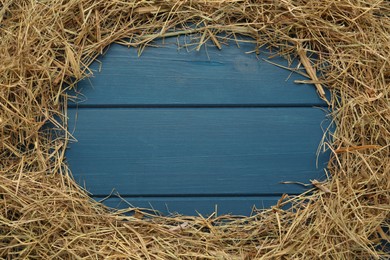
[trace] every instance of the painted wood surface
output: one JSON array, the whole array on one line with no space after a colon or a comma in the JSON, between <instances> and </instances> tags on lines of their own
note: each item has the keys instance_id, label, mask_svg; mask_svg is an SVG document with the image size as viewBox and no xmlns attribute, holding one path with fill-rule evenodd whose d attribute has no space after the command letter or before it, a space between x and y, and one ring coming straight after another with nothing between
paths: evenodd
<instances>
[{"instance_id":1,"label":"painted wood surface","mask_svg":"<svg viewBox=\"0 0 390 260\"><path fill-rule=\"evenodd\" d=\"M213 46L198 52L185 49L178 50L175 38L165 39L165 44L158 48L148 47L139 58L136 49L115 44L110 46L105 55L99 58L100 62L96 62L90 67L95 72L94 76L78 85L83 95L78 102L79 106L102 106L167 105L235 105L280 106L323 106L324 102L319 99L313 86L304 84L295 84L293 80L303 80L307 78L290 71L279 68L262 60L275 55L264 48L261 49L261 55L245 54L254 50L255 46L250 43L240 43L240 49L232 42L220 51ZM268 60L288 67L287 61L280 57L275 57ZM163 44L160 40L158 44Z\"/></svg>"},{"instance_id":2,"label":"painted wood surface","mask_svg":"<svg viewBox=\"0 0 390 260\"><path fill-rule=\"evenodd\" d=\"M320 156L320 168L316 170L316 151L322 136L320 124L324 117L324 112L319 109L303 108L197 108L179 109L175 108L155 109L105 109L89 108L78 110L75 136L80 140L77 144L73 144L70 149L68 159L73 171L77 172L76 179L85 180L87 189L95 195L109 194L114 187L121 195L160 195L233 194L238 195L253 194L296 193L304 191L297 185L289 186L278 184L282 181L305 181L322 176L325 158ZM74 116L77 110L70 109L70 129L74 128Z\"/></svg>"},{"instance_id":3,"label":"painted wood surface","mask_svg":"<svg viewBox=\"0 0 390 260\"><path fill-rule=\"evenodd\" d=\"M78 142L72 143L66 155L75 179L99 200L115 190L135 207L152 207L165 213L174 212L191 215L212 213L217 203L219 213L250 214L253 204L258 208L270 207L284 193L297 194L305 190L302 186L279 184L283 181L296 181L308 183L310 179L322 179L329 154L319 154L317 166L317 149L323 134L322 129L328 126L323 108L324 103L318 98L312 86L293 84L294 80L303 78L265 62L254 54L244 54L253 49L253 45L242 43L239 50L235 45L225 46L221 52L213 47L197 52L178 51L171 38L162 48L147 48L141 57L137 57L136 50L113 44L105 56L98 58L102 63L101 72L96 72L94 77L79 83L79 89L85 97L83 102L69 105L69 128ZM103 201L107 205L121 208L127 205L116 197ZM98 69L100 63L94 63L91 68ZM278 63L283 63L281 59L272 59Z\"/></svg>"},{"instance_id":4,"label":"painted wood surface","mask_svg":"<svg viewBox=\"0 0 390 260\"><path fill-rule=\"evenodd\" d=\"M277 204L277 203L281 196L238 196L236 197L128 197L122 198L114 197L107 199L99 197L94 197L95 200L104 203L106 206L117 209L126 209L135 207L144 209L148 209L148 213L155 211L163 215L177 214L194 215L201 214L205 216L212 214L215 212L219 215L226 214L236 214L250 216L256 208L258 210L267 209Z\"/></svg>"}]
</instances>

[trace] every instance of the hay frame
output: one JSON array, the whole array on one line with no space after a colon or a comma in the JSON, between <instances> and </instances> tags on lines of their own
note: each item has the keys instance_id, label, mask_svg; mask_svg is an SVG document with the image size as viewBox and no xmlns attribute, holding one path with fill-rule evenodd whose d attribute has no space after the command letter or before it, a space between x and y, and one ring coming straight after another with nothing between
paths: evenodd
<instances>
[{"instance_id":1,"label":"hay frame","mask_svg":"<svg viewBox=\"0 0 390 260\"><path fill-rule=\"evenodd\" d=\"M221 0L199 1L159 0L123 1L55 0L51 1L21 0L1 0L0 5L0 213L0 257L7 259L194 259L377 259L389 257L390 191L390 1L336 0L315 1L305 0L265 0L260 3L248 0ZM88 65L110 44L115 42L142 49L157 38L192 33L200 33L199 47L209 39L219 48L223 48L223 40L217 34L224 33L233 37L238 34L253 38L258 47L266 44L278 48L279 54L287 58L298 57L321 97L324 85L332 92L329 102L336 127L332 143L327 144L333 153L328 167L329 179L322 183L315 182L314 192L295 197L283 196L276 206L249 217L225 216L196 217L182 216L163 217L144 214L125 216L123 211L113 212L91 199L86 192L75 183L67 166L64 155L70 136L66 129L66 84L73 88L74 84L89 74ZM53 139L44 126L50 123L62 133ZM294 205L287 210L280 208L287 201ZM309 53L315 53L318 59L308 60ZM317 79L315 70L321 72L321 77Z\"/></svg>"}]
</instances>

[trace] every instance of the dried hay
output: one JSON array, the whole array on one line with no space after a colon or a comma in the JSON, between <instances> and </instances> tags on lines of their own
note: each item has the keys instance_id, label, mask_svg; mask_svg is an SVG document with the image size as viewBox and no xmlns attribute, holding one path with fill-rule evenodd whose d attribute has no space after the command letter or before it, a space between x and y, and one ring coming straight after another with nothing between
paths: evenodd
<instances>
[{"instance_id":1,"label":"dried hay","mask_svg":"<svg viewBox=\"0 0 390 260\"><path fill-rule=\"evenodd\" d=\"M370 259L387 258L390 252L379 245L389 243L390 207L390 1L338 0L311 1L271 0L262 1L236 0L185 1L171 0L114 1L64 0L2 0L0 6L0 195L0 257L7 259L25 258L34 259L86 259L118 258L141 259L252 259L256 258L297 259ZM250 217L212 216L208 218L183 216L138 218L125 216L119 212L113 213L94 201L73 181L64 161L64 154L68 138L66 133L52 140L43 126L50 123L60 130L66 124L65 83L72 84L89 73L88 66L106 46L115 41L131 46L142 48L156 38L200 32L202 45L208 38L218 47L223 49L223 42L217 33L224 33L233 37L240 34L252 37L260 47L266 43L279 48L281 55L299 56L308 74L320 93L323 84L333 93L330 103L336 128L333 142L329 146L333 153L329 166L330 179L323 183L315 183L318 189L312 193L292 198L293 208L282 210L279 205ZM318 59L310 62L307 55L315 53ZM323 76L317 79L313 69L321 72Z\"/></svg>"}]
</instances>

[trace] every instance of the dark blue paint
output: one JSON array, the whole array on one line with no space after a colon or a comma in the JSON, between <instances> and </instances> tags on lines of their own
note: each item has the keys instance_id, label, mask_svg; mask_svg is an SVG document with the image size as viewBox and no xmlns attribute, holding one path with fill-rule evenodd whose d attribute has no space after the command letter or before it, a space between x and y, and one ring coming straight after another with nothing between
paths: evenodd
<instances>
[{"instance_id":1,"label":"dark blue paint","mask_svg":"<svg viewBox=\"0 0 390 260\"><path fill-rule=\"evenodd\" d=\"M81 141L71 145L67 155L71 167L77 180L85 180L88 190L96 195L107 194L114 188L121 194L139 195L144 194L214 194L234 193L239 194L284 193L295 193L303 191L299 186L288 186L279 184L280 181L307 181L322 176L326 156L320 156L320 168L316 169L316 151L322 136L320 125L325 113L320 109L304 108L248 108L194 109L78 109L69 109L69 129L73 129L76 111L78 115L75 136Z\"/></svg>"},{"instance_id":2,"label":"dark blue paint","mask_svg":"<svg viewBox=\"0 0 390 260\"><path fill-rule=\"evenodd\" d=\"M80 105L113 105L190 104L216 104L220 105L235 104L276 105L293 105L320 106L325 104L317 95L313 85L295 84L293 80L300 80L307 79L302 76L277 67L262 60L270 55L264 47L259 57L254 54L244 54L256 48L252 43L240 43L240 49L232 42L221 51L211 47L204 51L193 51L189 52L185 49L178 50L175 38L165 39L165 46L158 48L148 47L139 58L136 49L115 44L110 46L105 56L99 57L100 63L94 63L91 67L95 72L94 76L79 83L79 88L85 97L80 96ZM287 62L282 57L274 57L270 61L287 66Z\"/></svg>"},{"instance_id":3,"label":"dark blue paint","mask_svg":"<svg viewBox=\"0 0 390 260\"><path fill-rule=\"evenodd\" d=\"M167 198L163 197L133 198L125 198L123 199L116 197L103 200L100 198L94 198L98 201L102 201L106 206L117 209L125 209L131 207L136 207L146 209L153 209L146 212L168 215L178 213L188 215L196 215L199 213L205 216L209 215L216 211L218 215L226 214L243 215L251 215L254 209L260 210L269 208L277 203L280 197L265 197L259 196L257 197L206 197L202 198L196 197L175 197Z\"/></svg>"},{"instance_id":4,"label":"dark blue paint","mask_svg":"<svg viewBox=\"0 0 390 260\"><path fill-rule=\"evenodd\" d=\"M218 214L231 213L249 215L254 204L258 208L271 207L282 193L296 194L305 190L300 185L282 185L280 181L296 181L308 183L310 179L320 179L324 177L324 170L329 154L320 154L318 168L316 164L316 151L323 134L321 127L326 129L325 112L312 106L324 106L324 102L317 97L313 86L293 84L294 79L305 79L295 73L288 79L290 72L276 67L261 60L268 55L258 56L243 53L254 49L254 45L242 42L239 50L236 46L224 46L222 52L213 47L197 52L177 51L176 39L168 39L162 48L147 48L139 59L136 50L113 44L104 56L99 58L102 62L102 71L95 73L94 77L80 82L79 88L86 99L77 105L71 103L69 111L69 128L80 142L71 144L66 154L75 179L98 199L107 196L114 189L137 207L152 207L166 214L176 212L195 216L197 211L204 215L211 214L218 203ZM121 208L127 205L116 198L111 198L103 202L107 205ZM281 58L273 58L272 62L287 65ZM91 67L97 71L100 63L94 63Z\"/></svg>"}]
</instances>

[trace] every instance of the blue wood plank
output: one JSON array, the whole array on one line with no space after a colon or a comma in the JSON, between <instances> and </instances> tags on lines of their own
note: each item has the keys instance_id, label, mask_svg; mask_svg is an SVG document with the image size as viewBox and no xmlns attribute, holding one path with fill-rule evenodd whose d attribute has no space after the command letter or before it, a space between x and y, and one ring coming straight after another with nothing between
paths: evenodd
<instances>
[{"instance_id":1,"label":"blue wood plank","mask_svg":"<svg viewBox=\"0 0 390 260\"><path fill-rule=\"evenodd\" d=\"M148 109L144 108L134 109L103 109L86 108L77 110L69 108L69 130L74 129L76 113L78 117L76 129L74 136L81 141L71 144L66 156L76 180L86 184L87 189L95 195L108 194L115 188L121 195L159 195L266 194L295 193L302 192L302 188L296 185L282 185L280 181L295 181L308 182L308 180L321 178L328 156L323 154L319 157L319 168L316 168L316 151L322 136L320 124L325 115L322 110L311 108L214 108Z\"/></svg>"},{"instance_id":2,"label":"blue wood plank","mask_svg":"<svg viewBox=\"0 0 390 260\"><path fill-rule=\"evenodd\" d=\"M297 74L292 74L288 71L277 67L261 59L269 57L269 53L262 54L258 57L254 54L244 54L253 50L255 46L250 43L241 43L239 48L232 42L221 51L213 47L196 51L179 50L176 44L177 38L168 38L164 42L160 41L156 44L165 44L159 48L147 47L141 57L138 57L137 50L116 44L111 45L105 56L98 58L102 63L95 62L91 67L95 72L94 77L79 82L79 89L85 97L81 97L80 105L134 105L157 104L179 105L186 104L211 104L224 105L233 104L288 105L324 105L323 101L319 99L313 86L295 84L294 80L301 80L306 78ZM287 65L285 60L279 57L271 60L279 64Z\"/></svg>"},{"instance_id":3,"label":"blue wood plank","mask_svg":"<svg viewBox=\"0 0 390 260\"><path fill-rule=\"evenodd\" d=\"M172 197L166 198L162 197L142 198L126 198L121 199L117 197L110 198L102 201L103 204L109 207L117 209L126 209L130 207L134 207L148 209L153 209L163 215L168 215L177 213L185 215L198 215L198 212L204 216L210 215L215 212L219 215L226 214L243 215L250 216L255 206L256 210L266 209L276 204L280 198L275 196L267 197L263 197L259 196L259 197L184 197ZM93 198L98 201L102 200L101 198L97 198Z\"/></svg>"}]
</instances>

